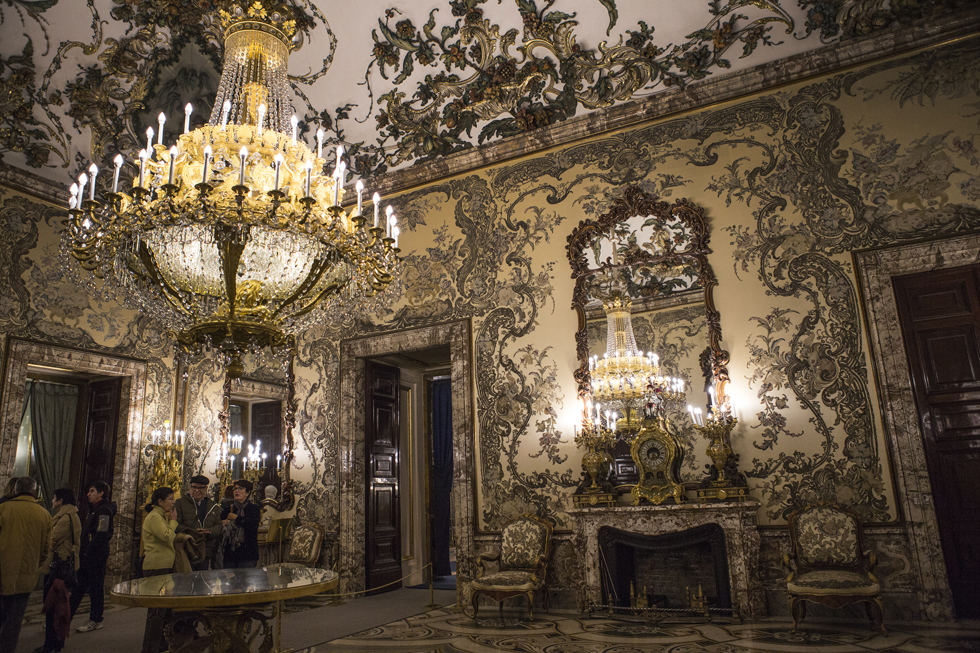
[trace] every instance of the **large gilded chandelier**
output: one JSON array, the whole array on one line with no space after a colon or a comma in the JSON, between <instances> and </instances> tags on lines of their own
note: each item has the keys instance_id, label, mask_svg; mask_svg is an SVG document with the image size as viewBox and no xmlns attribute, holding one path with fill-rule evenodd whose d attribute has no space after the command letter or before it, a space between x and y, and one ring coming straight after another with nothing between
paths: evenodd
<instances>
[{"instance_id":1,"label":"large gilded chandelier","mask_svg":"<svg viewBox=\"0 0 980 653\"><path fill-rule=\"evenodd\" d=\"M391 300L398 275L398 229L391 211L379 215L379 197L374 194L373 220L364 214L363 183L357 182L357 208L348 214L341 209L346 170L339 147L333 176L324 174L323 131L318 132L316 152L297 138L297 118L290 115L286 61L298 35L293 6L251 1L246 4L226 3L220 15L225 41L223 72L208 125L189 130L190 104L185 111L184 132L170 148L162 142L165 116L161 114L156 143L149 128L147 147L139 153L139 171L128 192L118 190L122 156L116 157L111 191L103 202L96 200L96 165L72 187L68 226L62 241L63 258L72 257L84 273L76 276L94 292L114 297L169 327L180 346L179 356L208 352L222 357L232 378L243 374L242 356L288 350L293 336L316 325L380 309Z\"/></svg>"},{"instance_id":2,"label":"large gilded chandelier","mask_svg":"<svg viewBox=\"0 0 980 653\"><path fill-rule=\"evenodd\" d=\"M661 373L658 355L652 352L644 353L637 348L631 318L632 300L615 291L602 303L607 319L607 347L603 357L593 356L589 362L594 412L590 417L596 427L603 427L627 436L636 433L643 418L651 412L661 416L668 405L685 397L685 384L682 379L666 376Z\"/></svg>"}]
</instances>

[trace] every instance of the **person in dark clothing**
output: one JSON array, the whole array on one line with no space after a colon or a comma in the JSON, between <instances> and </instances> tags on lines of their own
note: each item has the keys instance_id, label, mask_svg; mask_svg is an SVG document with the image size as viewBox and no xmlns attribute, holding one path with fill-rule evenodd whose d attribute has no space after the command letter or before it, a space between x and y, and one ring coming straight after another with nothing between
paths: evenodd
<instances>
[{"instance_id":1,"label":"person in dark clothing","mask_svg":"<svg viewBox=\"0 0 980 653\"><path fill-rule=\"evenodd\" d=\"M223 527L220 519L221 507L207 496L209 480L206 476L197 475L190 478L189 495L176 499L175 506L178 525L176 530L177 534L186 533L206 540L206 553L204 561L191 565L195 571L201 571L209 569L215 545L220 539Z\"/></svg>"},{"instance_id":2,"label":"person in dark clothing","mask_svg":"<svg viewBox=\"0 0 980 653\"><path fill-rule=\"evenodd\" d=\"M225 533L222 541L224 546L223 568L253 568L257 565L259 557L258 546L258 529L261 517L260 507L249 499L254 485L246 479L240 479L234 482L234 501L223 509L221 516L225 529Z\"/></svg>"},{"instance_id":3,"label":"person in dark clothing","mask_svg":"<svg viewBox=\"0 0 980 653\"><path fill-rule=\"evenodd\" d=\"M104 616L104 585L116 510L115 504L109 501L110 487L100 480L91 484L88 490L87 497L90 504L90 511L82 528L80 560L80 567L78 573L78 586L71 596L71 612L73 617L85 593L89 594L91 602L90 619L86 624L76 629L76 632L89 632L101 629Z\"/></svg>"}]
</instances>

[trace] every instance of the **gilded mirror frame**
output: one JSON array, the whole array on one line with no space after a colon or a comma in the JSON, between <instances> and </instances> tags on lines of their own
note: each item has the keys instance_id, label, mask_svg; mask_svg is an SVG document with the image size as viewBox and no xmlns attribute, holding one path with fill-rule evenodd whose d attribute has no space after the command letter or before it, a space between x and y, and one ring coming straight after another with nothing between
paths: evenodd
<instances>
[{"instance_id":1,"label":"gilded mirror frame","mask_svg":"<svg viewBox=\"0 0 980 653\"><path fill-rule=\"evenodd\" d=\"M661 200L636 186L627 186L621 196L614 199L609 210L595 219L584 219L568 237L567 253L575 283L571 305L577 312L576 350L579 366L574 374L580 397L591 395L590 376L588 362L587 312L589 283L599 275L639 265L646 266L692 264L697 271L698 287L702 287L708 333L708 343L699 360L706 387L711 381L728 383L729 352L721 348L722 333L719 313L714 305L713 292L717 279L706 257L712 252L708 245L710 235L702 207L684 198L677 199L673 204ZM690 231L689 246L683 250L668 249L665 253L655 255L637 246L630 247L620 255L619 263L607 258L595 269L589 267L586 252L598 238L608 237L615 225L639 216L651 216L664 222L679 221Z\"/></svg>"}]
</instances>

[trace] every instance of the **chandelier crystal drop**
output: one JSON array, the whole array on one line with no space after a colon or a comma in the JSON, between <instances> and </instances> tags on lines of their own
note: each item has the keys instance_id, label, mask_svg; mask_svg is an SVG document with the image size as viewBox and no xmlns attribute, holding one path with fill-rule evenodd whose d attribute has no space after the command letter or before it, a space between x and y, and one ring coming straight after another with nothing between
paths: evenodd
<instances>
[{"instance_id":1,"label":"chandelier crystal drop","mask_svg":"<svg viewBox=\"0 0 980 653\"><path fill-rule=\"evenodd\" d=\"M631 318L632 300L619 293L613 293L603 304L607 320L607 347L603 357L593 356L589 361L592 395L595 402L589 417L596 427L603 427L629 434L637 432L644 416L649 412L662 416L666 406L685 397L685 382L681 379L662 375L658 355L652 352L644 353L637 348Z\"/></svg>"},{"instance_id":2,"label":"chandelier crystal drop","mask_svg":"<svg viewBox=\"0 0 980 653\"><path fill-rule=\"evenodd\" d=\"M122 156L116 156L112 188L103 201L96 200L96 164L73 185L68 224L62 242L62 256L71 274L94 293L112 297L160 322L172 332L185 358L209 350L224 358L230 377L243 373L242 356L270 348L275 354L289 348L296 334L318 325L384 309L399 292L397 218L388 210L379 224L379 199L375 193L373 222L363 215L363 184L357 184L357 208L348 214L341 208L347 169L339 146L333 175L323 175L322 131L318 132L316 151L297 139L297 121L289 110L288 56L298 39L292 6L253 1L247 4L225 3L220 13L225 39L224 63L216 100L207 125L190 131L191 105L185 109L184 132L170 147L162 142L166 116L161 114L155 144L151 127L147 132L147 148L139 153L137 174L129 191L118 190Z\"/></svg>"}]
</instances>

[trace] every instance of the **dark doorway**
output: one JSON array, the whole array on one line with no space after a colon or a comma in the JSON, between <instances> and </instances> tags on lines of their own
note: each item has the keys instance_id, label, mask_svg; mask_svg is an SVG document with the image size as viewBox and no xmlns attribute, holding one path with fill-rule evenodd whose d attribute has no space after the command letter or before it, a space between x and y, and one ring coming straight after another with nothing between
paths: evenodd
<instances>
[{"instance_id":1,"label":"dark doorway","mask_svg":"<svg viewBox=\"0 0 980 653\"><path fill-rule=\"evenodd\" d=\"M430 402L431 446L430 502L429 506L432 573L436 578L449 576L453 574L450 555L451 543L451 494L453 478L453 446L451 381L448 377L431 380L429 391Z\"/></svg>"},{"instance_id":2,"label":"dark doorway","mask_svg":"<svg viewBox=\"0 0 980 653\"><path fill-rule=\"evenodd\" d=\"M975 481L980 477L980 266L970 266L893 278L893 282L909 365L914 395L919 414L927 463L944 556L957 618L980 618L980 495Z\"/></svg>"},{"instance_id":3,"label":"dark doorway","mask_svg":"<svg viewBox=\"0 0 980 653\"><path fill-rule=\"evenodd\" d=\"M89 406L80 481L77 489L80 500L87 505L86 492L91 483L102 480L112 487L114 476L115 457L122 382L122 377L92 382L89 387Z\"/></svg>"},{"instance_id":4,"label":"dark doorway","mask_svg":"<svg viewBox=\"0 0 980 653\"><path fill-rule=\"evenodd\" d=\"M366 527L365 558L366 586L368 590L377 589L377 593L401 588L401 564L399 493L399 422L400 376L398 368L366 360L366 412L365 419L366 505L365 509Z\"/></svg>"}]
</instances>

